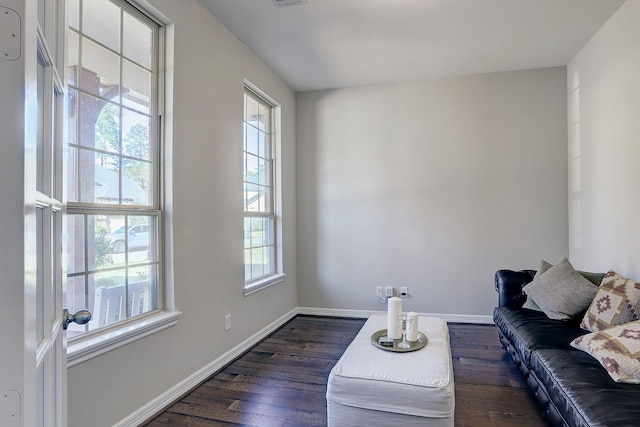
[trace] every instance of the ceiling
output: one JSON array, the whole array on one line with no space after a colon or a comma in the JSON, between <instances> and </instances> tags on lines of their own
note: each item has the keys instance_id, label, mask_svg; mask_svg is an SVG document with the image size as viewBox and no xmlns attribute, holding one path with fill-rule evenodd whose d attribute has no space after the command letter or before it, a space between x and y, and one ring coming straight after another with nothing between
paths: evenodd
<instances>
[{"instance_id":1,"label":"ceiling","mask_svg":"<svg viewBox=\"0 0 640 427\"><path fill-rule=\"evenodd\" d=\"M371 84L417 80L437 77L560 66L566 65L591 37L621 5L625 0L309 0L304 4L285 7L276 6L275 0L200 0L213 14L296 91L305 91Z\"/></svg>"}]
</instances>

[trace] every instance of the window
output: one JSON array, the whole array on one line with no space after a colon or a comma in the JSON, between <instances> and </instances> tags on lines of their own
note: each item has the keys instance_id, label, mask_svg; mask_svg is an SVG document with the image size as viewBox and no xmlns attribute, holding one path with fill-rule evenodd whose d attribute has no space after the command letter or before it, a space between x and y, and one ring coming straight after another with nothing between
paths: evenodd
<instances>
[{"instance_id":1,"label":"window","mask_svg":"<svg viewBox=\"0 0 640 427\"><path fill-rule=\"evenodd\" d=\"M163 308L162 263L162 221L160 177L161 170L160 121L160 41L161 27L147 16L122 0L70 0L69 5L67 82L68 88L67 177L67 281L66 302L70 313L87 307L92 313L92 320L86 325L69 325L68 336L72 341L118 325L128 324Z\"/></svg>"},{"instance_id":2,"label":"window","mask_svg":"<svg viewBox=\"0 0 640 427\"><path fill-rule=\"evenodd\" d=\"M277 124L275 118L276 106L267 97L261 94L254 88L245 88L244 97L244 128L243 149L244 171L243 185L244 197L244 254L245 276L245 293L249 293L278 282L282 280L278 241L278 221L276 203L278 193L276 183L275 145L274 130Z\"/></svg>"}]
</instances>

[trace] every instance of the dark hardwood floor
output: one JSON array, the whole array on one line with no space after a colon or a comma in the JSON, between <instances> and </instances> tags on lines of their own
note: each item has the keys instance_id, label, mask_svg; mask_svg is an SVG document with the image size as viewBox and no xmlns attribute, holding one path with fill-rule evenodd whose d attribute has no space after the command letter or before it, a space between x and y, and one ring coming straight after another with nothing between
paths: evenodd
<instances>
[{"instance_id":1,"label":"dark hardwood floor","mask_svg":"<svg viewBox=\"0 0 640 427\"><path fill-rule=\"evenodd\" d=\"M285 427L326 426L326 403L325 396L327 379L331 369L364 323L365 319L352 319L306 316L297 316L242 356L165 410L146 425L151 427L160 426L270 426ZM455 425L459 427L507 426L528 427L542 427L546 425L538 412L534 401L512 362L507 357L498 340L496 327L491 325L461 324L449 323L453 361L456 399Z\"/></svg>"}]
</instances>

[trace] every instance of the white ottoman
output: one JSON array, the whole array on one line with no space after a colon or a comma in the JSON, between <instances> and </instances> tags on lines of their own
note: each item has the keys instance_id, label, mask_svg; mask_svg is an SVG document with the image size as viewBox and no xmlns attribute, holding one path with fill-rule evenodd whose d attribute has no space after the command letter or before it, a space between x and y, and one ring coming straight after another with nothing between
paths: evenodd
<instances>
[{"instance_id":1,"label":"white ottoman","mask_svg":"<svg viewBox=\"0 0 640 427\"><path fill-rule=\"evenodd\" d=\"M444 320L423 316L419 317L419 331L424 333L428 340L427 346L414 352L398 353L383 350L371 344L371 334L387 327L387 315L373 315L367 321L331 371L326 388L328 427L381 426L418 426L453 427L455 402L453 372L448 327Z\"/></svg>"}]
</instances>

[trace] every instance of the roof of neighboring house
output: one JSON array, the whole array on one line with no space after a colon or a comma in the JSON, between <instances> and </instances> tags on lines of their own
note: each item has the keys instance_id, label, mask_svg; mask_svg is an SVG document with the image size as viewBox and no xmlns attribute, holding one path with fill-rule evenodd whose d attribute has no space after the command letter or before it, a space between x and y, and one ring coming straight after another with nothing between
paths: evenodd
<instances>
[{"instance_id":1,"label":"roof of neighboring house","mask_svg":"<svg viewBox=\"0 0 640 427\"><path fill-rule=\"evenodd\" d=\"M120 177L117 171L111 170L99 165L95 165L95 200L101 202L112 203L120 201ZM149 195L146 191L142 189L138 183L128 177L122 176L122 203L129 204L148 204Z\"/></svg>"}]
</instances>

